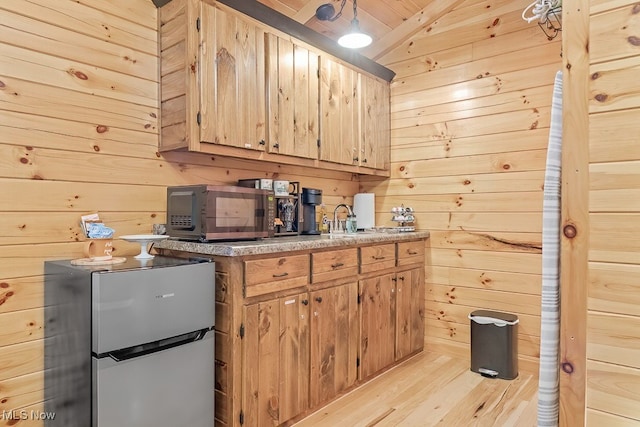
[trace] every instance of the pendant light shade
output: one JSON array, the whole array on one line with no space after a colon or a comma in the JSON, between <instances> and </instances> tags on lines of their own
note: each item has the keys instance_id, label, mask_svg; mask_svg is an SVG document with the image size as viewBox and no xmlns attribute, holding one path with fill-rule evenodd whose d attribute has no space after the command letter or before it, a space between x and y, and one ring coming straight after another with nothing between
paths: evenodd
<instances>
[{"instance_id":1,"label":"pendant light shade","mask_svg":"<svg viewBox=\"0 0 640 427\"><path fill-rule=\"evenodd\" d=\"M364 33L360 30L358 20L354 19L351 23L350 30L348 33L339 38L338 43L342 46L346 48L356 49L368 46L372 42L372 38L368 35Z\"/></svg>"},{"instance_id":2,"label":"pendant light shade","mask_svg":"<svg viewBox=\"0 0 640 427\"><path fill-rule=\"evenodd\" d=\"M338 44L346 48L356 49L368 46L372 42L372 38L368 35L362 32L359 27L359 22L357 18L357 0L353 0L353 8L354 16L351 22L349 32L338 39ZM335 9L331 3L321 5L316 11L316 18L320 20L330 21L334 21L340 17L345 6L347 0L342 0L340 11L334 15Z\"/></svg>"}]
</instances>

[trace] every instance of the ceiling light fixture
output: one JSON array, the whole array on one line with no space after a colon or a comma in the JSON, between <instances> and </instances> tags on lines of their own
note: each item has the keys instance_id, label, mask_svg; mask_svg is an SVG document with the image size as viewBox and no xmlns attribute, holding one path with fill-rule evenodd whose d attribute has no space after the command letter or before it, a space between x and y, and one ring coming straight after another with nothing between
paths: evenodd
<instances>
[{"instance_id":1,"label":"ceiling light fixture","mask_svg":"<svg viewBox=\"0 0 640 427\"><path fill-rule=\"evenodd\" d=\"M368 46L372 42L372 38L368 35L362 32L359 27L359 22L357 18L357 0L353 0L353 19L350 25L350 29L348 33L339 38L338 43L345 48L356 49ZM340 11L336 15L334 7L331 3L324 4L318 7L316 11L316 19L329 21L333 22L341 16L347 0L342 0Z\"/></svg>"}]
</instances>

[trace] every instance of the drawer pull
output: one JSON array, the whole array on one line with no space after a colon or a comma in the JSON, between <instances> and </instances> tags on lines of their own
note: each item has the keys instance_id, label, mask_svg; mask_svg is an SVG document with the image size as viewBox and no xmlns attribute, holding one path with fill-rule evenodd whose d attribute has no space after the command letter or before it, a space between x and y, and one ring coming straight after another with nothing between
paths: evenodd
<instances>
[{"instance_id":1,"label":"drawer pull","mask_svg":"<svg viewBox=\"0 0 640 427\"><path fill-rule=\"evenodd\" d=\"M288 276L288 272L283 272L285 273L277 274L273 274L272 277L275 278L285 277Z\"/></svg>"},{"instance_id":2,"label":"drawer pull","mask_svg":"<svg viewBox=\"0 0 640 427\"><path fill-rule=\"evenodd\" d=\"M309 302L307 299L305 299L301 301L302 304L306 306L307 304L308 306Z\"/></svg>"},{"instance_id":3,"label":"drawer pull","mask_svg":"<svg viewBox=\"0 0 640 427\"><path fill-rule=\"evenodd\" d=\"M344 263L334 263L336 264L332 264L331 267L335 269L336 268L344 266Z\"/></svg>"},{"instance_id":4,"label":"drawer pull","mask_svg":"<svg viewBox=\"0 0 640 427\"><path fill-rule=\"evenodd\" d=\"M382 260L386 258L385 256L373 256L371 257L375 260Z\"/></svg>"},{"instance_id":5,"label":"drawer pull","mask_svg":"<svg viewBox=\"0 0 640 427\"><path fill-rule=\"evenodd\" d=\"M323 297L316 297L315 300L316 301L319 303L321 303L323 299L321 298Z\"/></svg>"},{"instance_id":6,"label":"drawer pull","mask_svg":"<svg viewBox=\"0 0 640 427\"><path fill-rule=\"evenodd\" d=\"M404 281L405 277L404 279L404 276L400 276L399 279L403 281Z\"/></svg>"},{"instance_id":7,"label":"drawer pull","mask_svg":"<svg viewBox=\"0 0 640 427\"><path fill-rule=\"evenodd\" d=\"M408 250L408 254L411 255L418 255L419 252L411 250Z\"/></svg>"}]
</instances>

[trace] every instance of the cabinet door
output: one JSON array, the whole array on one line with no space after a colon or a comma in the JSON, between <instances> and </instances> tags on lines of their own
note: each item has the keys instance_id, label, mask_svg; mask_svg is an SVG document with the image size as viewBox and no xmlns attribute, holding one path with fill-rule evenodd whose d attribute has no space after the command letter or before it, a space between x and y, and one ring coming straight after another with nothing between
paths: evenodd
<instances>
[{"instance_id":1,"label":"cabinet door","mask_svg":"<svg viewBox=\"0 0 640 427\"><path fill-rule=\"evenodd\" d=\"M357 283L353 282L327 289L311 292L311 360L310 403L312 408L327 401L355 383L357 375L358 339L358 298Z\"/></svg>"},{"instance_id":2,"label":"cabinet door","mask_svg":"<svg viewBox=\"0 0 640 427\"><path fill-rule=\"evenodd\" d=\"M266 39L267 83L268 133L268 152L317 159L318 153L319 101L318 72L318 54L298 45L294 44L291 40L284 39L268 33Z\"/></svg>"},{"instance_id":3,"label":"cabinet door","mask_svg":"<svg viewBox=\"0 0 640 427\"><path fill-rule=\"evenodd\" d=\"M265 138L265 110L264 31L232 12L202 2L201 20L200 97L200 137L202 141L216 144L260 150L264 150Z\"/></svg>"},{"instance_id":4,"label":"cabinet door","mask_svg":"<svg viewBox=\"0 0 640 427\"><path fill-rule=\"evenodd\" d=\"M309 316L308 293L290 296L250 305L244 307L244 333L242 355L243 388L242 386L244 424L248 426L257 426L278 425L305 411L309 406Z\"/></svg>"},{"instance_id":5,"label":"cabinet door","mask_svg":"<svg viewBox=\"0 0 640 427\"><path fill-rule=\"evenodd\" d=\"M357 72L325 57L320 58L320 85L321 109L320 114L321 118L320 135L320 160L350 165L358 164L359 140L358 88Z\"/></svg>"},{"instance_id":6,"label":"cabinet door","mask_svg":"<svg viewBox=\"0 0 640 427\"><path fill-rule=\"evenodd\" d=\"M361 338L360 343L361 358L360 362L361 372L361 379L365 379L395 362L395 324L396 320L395 307L395 274L387 274L360 281Z\"/></svg>"},{"instance_id":7,"label":"cabinet door","mask_svg":"<svg viewBox=\"0 0 640 427\"><path fill-rule=\"evenodd\" d=\"M377 169L388 170L390 161L390 102L389 83L360 73L360 107L361 131L359 165Z\"/></svg>"},{"instance_id":8,"label":"cabinet door","mask_svg":"<svg viewBox=\"0 0 640 427\"><path fill-rule=\"evenodd\" d=\"M424 310L425 298L424 271L421 267L396 273L396 319L397 323L396 338L396 360L401 359L408 355L423 349L424 345Z\"/></svg>"}]
</instances>

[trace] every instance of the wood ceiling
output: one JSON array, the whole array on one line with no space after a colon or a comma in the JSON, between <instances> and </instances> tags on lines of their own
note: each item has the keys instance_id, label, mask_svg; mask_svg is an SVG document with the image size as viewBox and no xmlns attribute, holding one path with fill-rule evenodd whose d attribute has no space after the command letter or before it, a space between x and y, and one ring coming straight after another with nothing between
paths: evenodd
<instances>
[{"instance_id":1,"label":"wood ceiling","mask_svg":"<svg viewBox=\"0 0 640 427\"><path fill-rule=\"evenodd\" d=\"M357 5L357 16L362 30L373 37L373 43L369 46L360 50L360 54L375 60L398 45L412 35L425 28L465 0L358 0ZM340 9L341 0L257 0L261 3L330 38L336 40L347 31L353 18L353 4L351 0L347 0L341 17L332 22L318 20L315 16L316 9L323 4L332 3L337 13Z\"/></svg>"}]
</instances>

